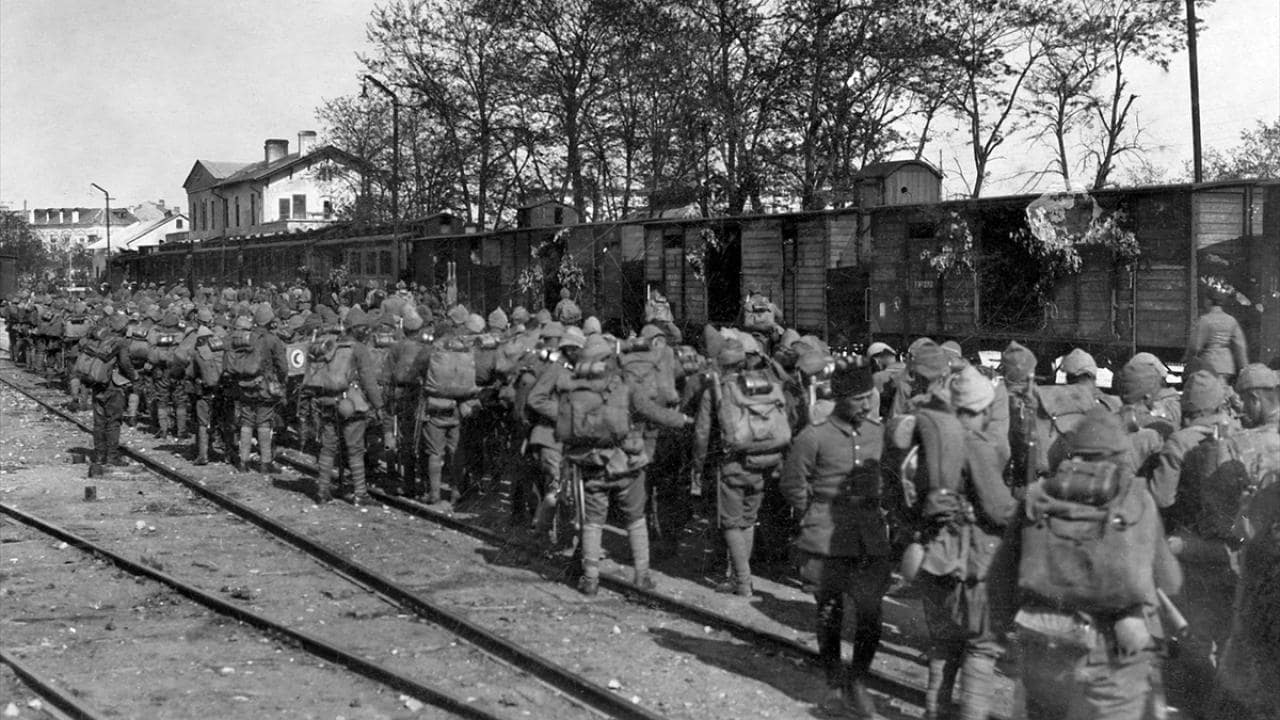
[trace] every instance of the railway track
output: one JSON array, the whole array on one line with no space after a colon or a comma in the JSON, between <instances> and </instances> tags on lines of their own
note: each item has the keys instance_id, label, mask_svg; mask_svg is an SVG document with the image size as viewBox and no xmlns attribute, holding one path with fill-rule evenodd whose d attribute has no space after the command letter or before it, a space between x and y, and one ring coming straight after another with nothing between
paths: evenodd
<instances>
[{"instance_id":1,"label":"railway track","mask_svg":"<svg viewBox=\"0 0 1280 720\"><path fill-rule=\"evenodd\" d=\"M766 675L768 666L789 668L788 672L799 672L809 677L810 685L816 689L816 673L796 667L817 656L812 645L794 637L764 630L719 611L710 609L695 598L685 599L664 591L645 591L619 578L606 575L602 577L605 586L615 594L614 600L631 601L631 605L643 609L651 626L662 623L661 616L674 617L695 625L706 633L717 632L733 637L740 646L765 650L761 669L747 669L747 674ZM286 541L311 553L317 553L346 576L383 594L386 599L406 610L448 627L465 619L456 611L437 605L433 608L420 594L411 590L395 591L385 576L371 569L376 563L360 563L343 553L306 538L294 538ZM362 514L372 526L384 520L387 515L396 516L396 534L406 522L412 525L412 518L424 519L439 527L473 540L468 552L488 552L500 555L511 545L510 538L448 513L436 511L414 502L374 491L377 499L392 510L364 510ZM240 514L243 510L247 521L264 528L272 525L274 521L230 498L216 499L220 494L210 488L217 483L205 479L193 480L174 462L162 452L132 448L131 454L170 479L178 481L226 510ZM923 690L919 684L880 670L872 690L886 697L880 708L887 718L918 716ZM552 583L552 593L558 593L559 602L548 604L552 613L565 613L578 624L585 619L577 609L584 605L573 592L559 583ZM61 413L49 400L56 395L51 391L33 387L6 373L2 380L8 385L40 402L53 411ZM466 578L466 583L482 586L495 582L489 575L504 561L493 562L492 558L484 566L475 568ZM313 469L304 455L290 451L286 459L301 470L301 477L282 481L294 490ZM455 587L438 586L431 588L434 596L444 595L465 601L468 595L461 587L464 581L454 581ZM667 640L673 648L697 655L707 654L674 632ZM647 712L627 697L630 686L620 693L605 691L631 705L625 710ZM622 717L655 716L652 711L647 715L618 713L617 708L594 705L601 712ZM462 541L442 532L440 541L453 546L463 545ZM812 690L791 693L800 703L813 697ZM668 705L657 709L680 714L681 707ZM485 635L496 635L480 627L482 642L491 642ZM591 696L577 689L573 697ZM344 506L341 511L350 516L354 511ZM743 665L734 663L733 669L742 672ZM479 607L470 607L477 612L490 612ZM596 625L599 618L591 618L590 626ZM479 645L492 653L491 647ZM617 623L611 629L619 630Z\"/></svg>"}]
</instances>

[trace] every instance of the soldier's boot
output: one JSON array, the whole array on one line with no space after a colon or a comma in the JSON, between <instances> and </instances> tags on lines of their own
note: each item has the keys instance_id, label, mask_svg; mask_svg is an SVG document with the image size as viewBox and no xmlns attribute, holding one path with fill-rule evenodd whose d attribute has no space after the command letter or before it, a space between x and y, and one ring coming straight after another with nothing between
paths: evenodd
<instances>
[{"instance_id":1,"label":"soldier's boot","mask_svg":"<svg viewBox=\"0 0 1280 720\"><path fill-rule=\"evenodd\" d=\"M239 428L238 447L238 456L235 465L236 470L243 472L249 472L251 448L253 439L253 428L249 426L242 426Z\"/></svg>"},{"instance_id":2,"label":"soldier's boot","mask_svg":"<svg viewBox=\"0 0 1280 720\"><path fill-rule=\"evenodd\" d=\"M753 593L750 563L750 542L747 536L748 529L730 527L723 530L725 541L728 547L732 571L731 575L726 581L719 584L716 589L720 592L734 594L741 597L751 597Z\"/></svg>"},{"instance_id":3,"label":"soldier's boot","mask_svg":"<svg viewBox=\"0 0 1280 720\"><path fill-rule=\"evenodd\" d=\"M959 720L987 720L990 708L994 682L995 658L982 655L966 654L961 665L959 703L960 709Z\"/></svg>"},{"instance_id":4,"label":"soldier's boot","mask_svg":"<svg viewBox=\"0 0 1280 720\"><path fill-rule=\"evenodd\" d=\"M123 458L120 452L119 441L120 429L118 424L106 430L104 455L106 464L116 467L124 467L129 465L128 461Z\"/></svg>"},{"instance_id":5,"label":"soldier's boot","mask_svg":"<svg viewBox=\"0 0 1280 720\"><path fill-rule=\"evenodd\" d=\"M427 459L428 491L427 503L434 505L442 502L442 478L444 466L444 460L441 456L433 455L429 455Z\"/></svg>"},{"instance_id":6,"label":"soldier's boot","mask_svg":"<svg viewBox=\"0 0 1280 720\"><path fill-rule=\"evenodd\" d=\"M650 570L650 553L648 529L645 519L643 517L630 523L627 527L629 543L633 558L633 583L640 588L647 590L654 590L656 585Z\"/></svg>"},{"instance_id":7,"label":"soldier's boot","mask_svg":"<svg viewBox=\"0 0 1280 720\"><path fill-rule=\"evenodd\" d=\"M586 523L581 530L582 575L578 582L578 588L584 595L595 596L598 592L600 559L603 552L602 546L603 526L599 524Z\"/></svg>"},{"instance_id":8,"label":"soldier's boot","mask_svg":"<svg viewBox=\"0 0 1280 720\"><path fill-rule=\"evenodd\" d=\"M189 415L186 404L180 404L175 407L175 434L178 440L185 441L190 439L190 435L188 427Z\"/></svg>"},{"instance_id":9,"label":"soldier's boot","mask_svg":"<svg viewBox=\"0 0 1280 720\"><path fill-rule=\"evenodd\" d=\"M257 428L257 436L260 459L259 466L261 473L269 475L279 473L279 469L274 461L273 442L273 429L269 426Z\"/></svg>"},{"instance_id":10,"label":"soldier's boot","mask_svg":"<svg viewBox=\"0 0 1280 720\"><path fill-rule=\"evenodd\" d=\"M158 412L157 417L157 423L158 427L156 437L160 439L167 439L171 434L172 427L171 424L171 413L172 407L160 403L157 407Z\"/></svg>"},{"instance_id":11,"label":"soldier's boot","mask_svg":"<svg viewBox=\"0 0 1280 720\"><path fill-rule=\"evenodd\" d=\"M841 659L844 597L842 592L823 591L816 595L816 636L820 661L825 671L828 690L820 705L824 710L834 703L843 708L846 673Z\"/></svg>"},{"instance_id":12,"label":"soldier's boot","mask_svg":"<svg viewBox=\"0 0 1280 720\"><path fill-rule=\"evenodd\" d=\"M363 453L359 455L348 454L348 462L351 475L352 489L351 502L355 507L373 505L375 501L369 493L366 478L366 470Z\"/></svg>"},{"instance_id":13,"label":"soldier's boot","mask_svg":"<svg viewBox=\"0 0 1280 720\"><path fill-rule=\"evenodd\" d=\"M194 461L195 465L202 466L207 465L209 461L208 457L209 451L210 429L206 426L198 425L196 429L196 453Z\"/></svg>"},{"instance_id":14,"label":"soldier's boot","mask_svg":"<svg viewBox=\"0 0 1280 720\"><path fill-rule=\"evenodd\" d=\"M75 413L85 408L81 404L82 388L79 378L72 374L68 377L68 391L72 399L68 409Z\"/></svg>"},{"instance_id":15,"label":"soldier's boot","mask_svg":"<svg viewBox=\"0 0 1280 720\"><path fill-rule=\"evenodd\" d=\"M318 471L316 477L316 491L315 500L317 504L324 504L332 501L332 481L334 457L322 449L317 458Z\"/></svg>"},{"instance_id":16,"label":"soldier's boot","mask_svg":"<svg viewBox=\"0 0 1280 720\"><path fill-rule=\"evenodd\" d=\"M134 393L129 393L127 400L127 404L125 413L122 421L130 427L134 427L136 424L140 401L138 394Z\"/></svg>"},{"instance_id":17,"label":"soldier's boot","mask_svg":"<svg viewBox=\"0 0 1280 720\"><path fill-rule=\"evenodd\" d=\"M940 657L930 657L928 667L928 676L925 700L925 720L943 720L950 717L953 711L952 700L952 692L959 665L952 658Z\"/></svg>"},{"instance_id":18,"label":"soldier's boot","mask_svg":"<svg viewBox=\"0 0 1280 720\"><path fill-rule=\"evenodd\" d=\"M534 533L540 542L544 542L550 547L555 547L555 522L558 505L558 493L553 492L547 494L540 499L534 514Z\"/></svg>"}]
</instances>

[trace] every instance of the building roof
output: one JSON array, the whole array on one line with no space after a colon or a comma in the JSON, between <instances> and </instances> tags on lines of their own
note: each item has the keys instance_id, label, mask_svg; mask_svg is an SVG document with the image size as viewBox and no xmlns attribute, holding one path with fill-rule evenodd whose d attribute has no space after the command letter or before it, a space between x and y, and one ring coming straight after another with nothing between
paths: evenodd
<instances>
[{"instance_id":1,"label":"building roof","mask_svg":"<svg viewBox=\"0 0 1280 720\"><path fill-rule=\"evenodd\" d=\"M872 163L865 166L855 174L854 180L871 180L884 179L900 169L910 166L918 166L926 169L939 178L943 177L941 172L929 163L925 161L913 159Z\"/></svg>"},{"instance_id":2,"label":"building roof","mask_svg":"<svg viewBox=\"0 0 1280 720\"><path fill-rule=\"evenodd\" d=\"M138 246L136 243L147 235L169 223L179 219L186 220L185 213L173 213L157 219L144 223L124 238L112 240L113 249L122 250ZM86 249L91 251L106 250L106 239L102 238L87 245ZM154 243L144 243L148 246L159 243L159 239Z\"/></svg>"},{"instance_id":3,"label":"building roof","mask_svg":"<svg viewBox=\"0 0 1280 720\"><path fill-rule=\"evenodd\" d=\"M80 222L39 222L31 223L30 228L35 231L52 228L85 228L106 225L105 208L36 208L34 212L45 212L69 210L78 210L80 214ZM127 226L135 223L139 220L126 208L112 208L112 224Z\"/></svg>"},{"instance_id":4,"label":"building roof","mask_svg":"<svg viewBox=\"0 0 1280 720\"><path fill-rule=\"evenodd\" d=\"M265 160L251 163L219 162L197 160L184 184L188 191L196 191L214 187L223 187L245 182L261 181L279 173L287 171L299 166L308 165L314 160L323 159L335 160L356 167L363 167L367 165L363 160L332 145L323 145L303 155L295 152L269 163ZM205 172L208 182L192 183L201 168Z\"/></svg>"}]
</instances>

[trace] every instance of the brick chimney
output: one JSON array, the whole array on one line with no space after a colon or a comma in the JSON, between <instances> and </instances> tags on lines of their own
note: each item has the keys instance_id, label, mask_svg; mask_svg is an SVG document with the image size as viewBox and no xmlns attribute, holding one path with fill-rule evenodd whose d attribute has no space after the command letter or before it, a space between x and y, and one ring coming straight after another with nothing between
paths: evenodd
<instances>
[{"instance_id":1,"label":"brick chimney","mask_svg":"<svg viewBox=\"0 0 1280 720\"><path fill-rule=\"evenodd\" d=\"M304 130L298 132L298 143L297 147L299 156L306 155L315 149L316 143L316 132L312 130Z\"/></svg>"},{"instance_id":2,"label":"brick chimney","mask_svg":"<svg viewBox=\"0 0 1280 720\"><path fill-rule=\"evenodd\" d=\"M264 148L265 162L270 163L280 160L288 154L289 141L285 139L267 139L264 144Z\"/></svg>"}]
</instances>

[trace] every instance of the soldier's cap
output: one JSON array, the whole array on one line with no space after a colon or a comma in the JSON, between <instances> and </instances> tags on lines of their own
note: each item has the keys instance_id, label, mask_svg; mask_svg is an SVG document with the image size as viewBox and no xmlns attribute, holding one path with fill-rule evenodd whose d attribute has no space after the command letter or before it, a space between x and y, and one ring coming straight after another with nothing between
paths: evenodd
<instances>
[{"instance_id":1,"label":"soldier's cap","mask_svg":"<svg viewBox=\"0 0 1280 720\"><path fill-rule=\"evenodd\" d=\"M1227 388L1220 378L1211 372L1203 369L1190 374L1184 382L1181 401L1184 415L1190 415L1210 413L1218 410L1227 402Z\"/></svg>"},{"instance_id":2,"label":"soldier's cap","mask_svg":"<svg viewBox=\"0 0 1280 720\"><path fill-rule=\"evenodd\" d=\"M745 363L747 355L742 342L737 338L730 338L722 341L715 358L717 363L723 368L731 368L739 366Z\"/></svg>"},{"instance_id":3,"label":"soldier's cap","mask_svg":"<svg viewBox=\"0 0 1280 720\"><path fill-rule=\"evenodd\" d=\"M949 363L946 354L941 347L931 341L917 345L911 353L910 364L910 369L913 374L931 381L936 380L946 375L949 371Z\"/></svg>"},{"instance_id":4,"label":"soldier's cap","mask_svg":"<svg viewBox=\"0 0 1280 720\"><path fill-rule=\"evenodd\" d=\"M665 339L667 336L664 329L654 324L651 323L646 325L641 329L640 336L644 341L649 341L657 337L661 337Z\"/></svg>"},{"instance_id":5,"label":"soldier's cap","mask_svg":"<svg viewBox=\"0 0 1280 720\"><path fill-rule=\"evenodd\" d=\"M142 313L148 318L155 322L159 322L163 317L160 307L156 305L151 305Z\"/></svg>"},{"instance_id":6,"label":"soldier's cap","mask_svg":"<svg viewBox=\"0 0 1280 720\"><path fill-rule=\"evenodd\" d=\"M602 327L599 319L595 316L589 316L583 323L582 328L584 333L589 336L594 335L598 335L602 333Z\"/></svg>"},{"instance_id":7,"label":"soldier's cap","mask_svg":"<svg viewBox=\"0 0 1280 720\"><path fill-rule=\"evenodd\" d=\"M406 303L403 297L393 295L386 298L381 301L381 309L385 314L392 315L400 315Z\"/></svg>"},{"instance_id":8,"label":"soldier's cap","mask_svg":"<svg viewBox=\"0 0 1280 720\"><path fill-rule=\"evenodd\" d=\"M1000 366L1000 370L1006 379L1012 382L1026 382L1032 378L1036 364L1036 358L1032 351L1015 341L1011 341L1002 353L1002 358Z\"/></svg>"},{"instance_id":9,"label":"soldier's cap","mask_svg":"<svg viewBox=\"0 0 1280 720\"><path fill-rule=\"evenodd\" d=\"M112 304L108 303L103 305L100 310L104 318L110 318L117 311Z\"/></svg>"},{"instance_id":10,"label":"soldier's cap","mask_svg":"<svg viewBox=\"0 0 1280 720\"><path fill-rule=\"evenodd\" d=\"M495 330L506 330L509 326L509 321L506 313L499 307L491 312L486 320L489 327Z\"/></svg>"},{"instance_id":11,"label":"soldier's cap","mask_svg":"<svg viewBox=\"0 0 1280 720\"><path fill-rule=\"evenodd\" d=\"M1060 361L1059 369L1069 377L1085 375L1096 378L1098 369L1095 359L1087 352L1079 348L1075 348Z\"/></svg>"},{"instance_id":12,"label":"soldier's cap","mask_svg":"<svg viewBox=\"0 0 1280 720\"><path fill-rule=\"evenodd\" d=\"M1236 391L1241 392L1253 389L1274 389L1280 387L1280 376L1272 369L1260 363L1254 363L1248 365L1240 371L1236 384Z\"/></svg>"},{"instance_id":13,"label":"soldier's cap","mask_svg":"<svg viewBox=\"0 0 1280 720\"><path fill-rule=\"evenodd\" d=\"M196 333L197 337L208 337L214 334L212 330L206 326L201 326L197 328Z\"/></svg>"},{"instance_id":14,"label":"soldier's cap","mask_svg":"<svg viewBox=\"0 0 1280 720\"><path fill-rule=\"evenodd\" d=\"M343 322L346 328L367 327L369 323L368 315L359 306L354 306L348 312Z\"/></svg>"},{"instance_id":15,"label":"soldier's cap","mask_svg":"<svg viewBox=\"0 0 1280 720\"><path fill-rule=\"evenodd\" d=\"M470 313L465 321L464 326L467 332L473 334L478 334L484 332L486 325L485 319L477 313Z\"/></svg>"},{"instance_id":16,"label":"soldier's cap","mask_svg":"<svg viewBox=\"0 0 1280 720\"><path fill-rule=\"evenodd\" d=\"M801 335L794 329L788 328L783 331L779 341L779 346L782 348L791 348L793 345L801 340Z\"/></svg>"},{"instance_id":17,"label":"soldier's cap","mask_svg":"<svg viewBox=\"0 0 1280 720\"><path fill-rule=\"evenodd\" d=\"M950 402L952 406L958 409L962 408L977 413L981 412L990 406L995 396L994 384L976 368L970 365L953 374L950 380Z\"/></svg>"},{"instance_id":18,"label":"soldier's cap","mask_svg":"<svg viewBox=\"0 0 1280 720\"><path fill-rule=\"evenodd\" d=\"M237 315L234 322L233 327L238 330L247 330L253 328L253 319L246 315Z\"/></svg>"},{"instance_id":19,"label":"soldier's cap","mask_svg":"<svg viewBox=\"0 0 1280 720\"><path fill-rule=\"evenodd\" d=\"M1133 404L1138 402L1148 395L1154 395L1164 384L1165 373L1155 365L1144 361L1135 356L1123 366L1115 381L1118 393L1125 404Z\"/></svg>"},{"instance_id":20,"label":"soldier's cap","mask_svg":"<svg viewBox=\"0 0 1280 720\"><path fill-rule=\"evenodd\" d=\"M1122 428L1119 416L1103 407L1097 407L1087 413L1073 432L1068 435L1069 452L1073 454L1110 456L1127 452L1131 446L1128 434Z\"/></svg>"},{"instance_id":21,"label":"soldier's cap","mask_svg":"<svg viewBox=\"0 0 1280 720\"><path fill-rule=\"evenodd\" d=\"M180 318L178 314L171 310L163 315L160 325L166 328L174 328L178 326L180 322Z\"/></svg>"},{"instance_id":22,"label":"soldier's cap","mask_svg":"<svg viewBox=\"0 0 1280 720\"><path fill-rule=\"evenodd\" d=\"M108 325L113 332L122 332L127 326L129 322L129 318L125 315L120 313L116 313L109 316L108 321Z\"/></svg>"},{"instance_id":23,"label":"soldier's cap","mask_svg":"<svg viewBox=\"0 0 1280 720\"><path fill-rule=\"evenodd\" d=\"M815 350L810 350L797 355L796 367L806 376L812 377L821 374L827 366L833 362L833 358L825 353Z\"/></svg>"},{"instance_id":24,"label":"soldier's cap","mask_svg":"<svg viewBox=\"0 0 1280 720\"><path fill-rule=\"evenodd\" d=\"M949 357L954 357L958 358L963 356L963 352L959 343L953 340L943 341L940 347Z\"/></svg>"},{"instance_id":25,"label":"soldier's cap","mask_svg":"<svg viewBox=\"0 0 1280 720\"><path fill-rule=\"evenodd\" d=\"M571 325L564 328L563 333L560 337L558 348L572 347L583 348L587 342L587 338L580 328Z\"/></svg>"},{"instance_id":26,"label":"soldier's cap","mask_svg":"<svg viewBox=\"0 0 1280 720\"><path fill-rule=\"evenodd\" d=\"M588 362L605 359L611 356L615 353L615 343L600 335L596 335L586 339L579 354L579 360L583 362ZM571 328L568 330L577 330L577 328Z\"/></svg>"},{"instance_id":27,"label":"soldier's cap","mask_svg":"<svg viewBox=\"0 0 1280 720\"><path fill-rule=\"evenodd\" d=\"M534 319L539 326L543 326L553 321L550 311L544 308L535 313Z\"/></svg>"},{"instance_id":28,"label":"soldier's cap","mask_svg":"<svg viewBox=\"0 0 1280 720\"><path fill-rule=\"evenodd\" d=\"M834 395L844 397L864 394L872 391L874 387L872 367L865 359L859 356L848 358L843 358L836 360L834 370L831 376L831 389Z\"/></svg>"},{"instance_id":29,"label":"soldier's cap","mask_svg":"<svg viewBox=\"0 0 1280 720\"><path fill-rule=\"evenodd\" d=\"M456 326L461 326L465 324L470 314L465 306L458 304L451 308L447 314L448 319Z\"/></svg>"},{"instance_id":30,"label":"soldier's cap","mask_svg":"<svg viewBox=\"0 0 1280 720\"><path fill-rule=\"evenodd\" d=\"M516 306L512 311L510 315L510 320L515 323L520 324L524 324L528 323L530 319L530 315L527 309L522 306Z\"/></svg>"},{"instance_id":31,"label":"soldier's cap","mask_svg":"<svg viewBox=\"0 0 1280 720\"><path fill-rule=\"evenodd\" d=\"M258 306L253 315L253 319L256 325L261 327L265 327L275 320L275 315L270 305L264 303Z\"/></svg>"},{"instance_id":32,"label":"soldier's cap","mask_svg":"<svg viewBox=\"0 0 1280 720\"><path fill-rule=\"evenodd\" d=\"M213 312L206 306L201 306L197 311L197 320L202 323L213 323Z\"/></svg>"},{"instance_id":33,"label":"soldier's cap","mask_svg":"<svg viewBox=\"0 0 1280 720\"><path fill-rule=\"evenodd\" d=\"M88 305L82 301L76 301L71 308L71 312L76 315L82 315L88 312Z\"/></svg>"},{"instance_id":34,"label":"soldier's cap","mask_svg":"<svg viewBox=\"0 0 1280 720\"><path fill-rule=\"evenodd\" d=\"M392 321L388 318L380 307L376 307L367 311L366 314L368 324L372 327L376 327L381 324Z\"/></svg>"},{"instance_id":35,"label":"soldier's cap","mask_svg":"<svg viewBox=\"0 0 1280 720\"><path fill-rule=\"evenodd\" d=\"M565 332L565 328L561 323L550 321L541 326L539 337L542 339L557 339L562 337Z\"/></svg>"},{"instance_id":36,"label":"soldier's cap","mask_svg":"<svg viewBox=\"0 0 1280 720\"><path fill-rule=\"evenodd\" d=\"M1160 374L1162 378L1166 377L1169 373L1169 369L1158 357L1151 353L1147 352L1139 352L1132 357L1128 362L1132 364L1146 364L1155 368Z\"/></svg>"},{"instance_id":37,"label":"soldier's cap","mask_svg":"<svg viewBox=\"0 0 1280 720\"><path fill-rule=\"evenodd\" d=\"M873 358L884 353L888 353L896 355L896 351L886 343L879 341L877 341L872 343L865 353L868 358Z\"/></svg>"},{"instance_id":38,"label":"soldier's cap","mask_svg":"<svg viewBox=\"0 0 1280 720\"><path fill-rule=\"evenodd\" d=\"M927 344L936 344L935 341L928 337L919 337L910 343L905 354L910 355L918 348Z\"/></svg>"},{"instance_id":39,"label":"soldier's cap","mask_svg":"<svg viewBox=\"0 0 1280 720\"><path fill-rule=\"evenodd\" d=\"M424 323L425 324L434 322L435 314L429 306L425 304L419 304L416 308L417 312L421 317Z\"/></svg>"}]
</instances>

